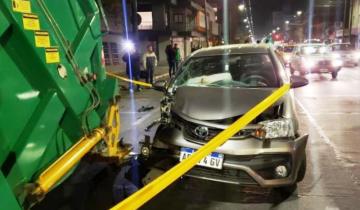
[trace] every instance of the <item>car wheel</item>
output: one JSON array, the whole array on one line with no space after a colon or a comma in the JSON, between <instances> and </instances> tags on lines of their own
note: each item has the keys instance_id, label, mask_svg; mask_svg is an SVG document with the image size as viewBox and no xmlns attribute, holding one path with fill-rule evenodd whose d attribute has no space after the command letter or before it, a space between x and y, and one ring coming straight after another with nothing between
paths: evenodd
<instances>
[{"instance_id":1,"label":"car wheel","mask_svg":"<svg viewBox=\"0 0 360 210\"><path fill-rule=\"evenodd\" d=\"M299 169L296 182L300 182L304 179L306 172L307 165L305 164L307 164L306 161L306 155L305 155L303 160L302 161L302 162Z\"/></svg>"},{"instance_id":2,"label":"car wheel","mask_svg":"<svg viewBox=\"0 0 360 210\"><path fill-rule=\"evenodd\" d=\"M337 77L338 72L337 71L333 71L331 74L332 75L332 79L336 79Z\"/></svg>"}]
</instances>

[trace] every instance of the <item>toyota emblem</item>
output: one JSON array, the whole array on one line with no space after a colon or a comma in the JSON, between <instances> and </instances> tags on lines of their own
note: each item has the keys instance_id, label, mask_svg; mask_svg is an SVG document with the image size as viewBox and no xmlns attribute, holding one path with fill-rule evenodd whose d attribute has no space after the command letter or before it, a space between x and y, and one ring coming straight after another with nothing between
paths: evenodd
<instances>
[{"instance_id":1,"label":"toyota emblem","mask_svg":"<svg viewBox=\"0 0 360 210\"><path fill-rule=\"evenodd\" d=\"M200 126L196 127L194 131L197 136L202 139L204 139L208 136L209 132L208 128L204 126Z\"/></svg>"}]
</instances>

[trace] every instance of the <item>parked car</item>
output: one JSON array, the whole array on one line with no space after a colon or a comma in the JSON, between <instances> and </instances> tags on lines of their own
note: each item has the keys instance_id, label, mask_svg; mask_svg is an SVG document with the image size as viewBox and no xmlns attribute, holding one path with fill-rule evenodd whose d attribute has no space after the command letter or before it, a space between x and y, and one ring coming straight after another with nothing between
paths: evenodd
<instances>
[{"instance_id":1,"label":"parked car","mask_svg":"<svg viewBox=\"0 0 360 210\"><path fill-rule=\"evenodd\" d=\"M283 60L284 60L286 66L287 64L287 67L290 63L292 59L294 48L295 50L295 45L286 45L283 47L282 56Z\"/></svg>"},{"instance_id":2,"label":"parked car","mask_svg":"<svg viewBox=\"0 0 360 210\"><path fill-rule=\"evenodd\" d=\"M247 45L231 45L198 50L184 61L176 75L166 87L163 81L154 84L155 89L164 91L165 95L161 103L161 124L157 130L152 144L142 148L143 154L148 157L148 162L154 167L166 170L186 158L202 146L282 85L291 81L293 89L307 84L308 82L305 78L293 75L291 79L269 45ZM294 100L291 92L287 94L208 156L203 159L184 176L192 177L211 181L243 185L259 185L263 187L269 187L287 189L303 179L306 171L306 159L305 152L308 136L298 134L298 122L294 108Z\"/></svg>"},{"instance_id":3,"label":"parked car","mask_svg":"<svg viewBox=\"0 0 360 210\"><path fill-rule=\"evenodd\" d=\"M360 52L355 50L350 43L334 43L330 45L329 45L331 50L331 54L334 59L340 59L343 63L344 66L357 66L360 60Z\"/></svg>"},{"instance_id":4,"label":"parked car","mask_svg":"<svg viewBox=\"0 0 360 210\"><path fill-rule=\"evenodd\" d=\"M341 59L335 58L332 57L328 46L324 44L301 44L296 47L293 54L290 66L291 73L299 72L301 76L302 75L313 73L330 73L333 79L337 78L338 73L342 67L343 63Z\"/></svg>"}]
</instances>

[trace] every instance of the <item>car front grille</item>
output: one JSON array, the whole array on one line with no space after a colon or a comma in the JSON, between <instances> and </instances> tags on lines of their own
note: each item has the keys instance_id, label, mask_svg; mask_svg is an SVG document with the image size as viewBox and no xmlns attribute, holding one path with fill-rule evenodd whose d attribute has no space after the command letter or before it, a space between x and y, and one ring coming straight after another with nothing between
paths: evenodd
<instances>
[{"instance_id":1,"label":"car front grille","mask_svg":"<svg viewBox=\"0 0 360 210\"><path fill-rule=\"evenodd\" d=\"M205 143L212 139L214 137L219 133L223 130L221 129L212 128L208 127L208 134L206 137L202 138L198 137L194 132L197 126L200 126L198 125L193 123L187 122L188 123L184 124L184 131L185 138L190 138L190 140L195 141L196 141L199 143Z\"/></svg>"},{"instance_id":2,"label":"car front grille","mask_svg":"<svg viewBox=\"0 0 360 210\"><path fill-rule=\"evenodd\" d=\"M208 130L208 134L207 136L202 138L198 136L195 132L195 130L198 126L202 126L202 125L185 120L177 115L173 113L173 122L178 125L182 129L184 136L185 139L192 142L200 144L204 144L206 143L213 138L218 134L224 130L222 129L206 126ZM251 135L255 131L252 129L243 129L233 136L234 139L238 139L245 138Z\"/></svg>"},{"instance_id":3,"label":"car front grille","mask_svg":"<svg viewBox=\"0 0 360 210\"><path fill-rule=\"evenodd\" d=\"M192 177L200 178L204 179L208 179L221 182L226 182L236 184L254 185L258 185L256 181L249 176L245 171L233 169L224 169L220 170L207 168L196 166L194 168L189 171L186 175Z\"/></svg>"},{"instance_id":4,"label":"car front grille","mask_svg":"<svg viewBox=\"0 0 360 210\"><path fill-rule=\"evenodd\" d=\"M327 66L331 65L331 61L329 60L322 60L318 62L318 65L323 66Z\"/></svg>"}]
</instances>

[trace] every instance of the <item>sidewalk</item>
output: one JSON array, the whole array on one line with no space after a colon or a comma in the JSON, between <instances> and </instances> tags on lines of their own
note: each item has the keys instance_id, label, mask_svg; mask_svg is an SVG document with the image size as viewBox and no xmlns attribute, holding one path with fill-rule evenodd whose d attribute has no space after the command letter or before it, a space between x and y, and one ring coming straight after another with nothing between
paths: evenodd
<instances>
[{"instance_id":1,"label":"sidewalk","mask_svg":"<svg viewBox=\"0 0 360 210\"><path fill-rule=\"evenodd\" d=\"M169 75L168 74L168 66L158 66L155 68L154 75L154 80L167 79ZM112 66L108 67L107 66L107 70L111 70L110 71L120 75L120 76L127 77L125 70L125 66L111 67Z\"/></svg>"}]
</instances>

